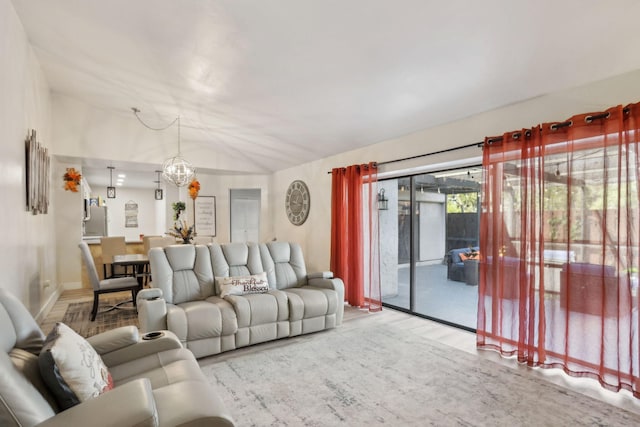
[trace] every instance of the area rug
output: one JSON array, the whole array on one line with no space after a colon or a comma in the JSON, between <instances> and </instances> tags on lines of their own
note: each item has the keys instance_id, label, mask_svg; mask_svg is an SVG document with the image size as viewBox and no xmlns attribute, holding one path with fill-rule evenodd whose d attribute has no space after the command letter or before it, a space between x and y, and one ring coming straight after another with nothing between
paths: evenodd
<instances>
[{"instance_id":1,"label":"area rug","mask_svg":"<svg viewBox=\"0 0 640 427\"><path fill-rule=\"evenodd\" d=\"M640 416L546 381L530 369L508 367L430 340L393 325L362 321L348 323L337 329L262 345L200 360L200 364L209 381L218 391L239 426L365 426L374 425L407 426L563 426L589 425L640 426Z\"/></svg>"},{"instance_id":2,"label":"area rug","mask_svg":"<svg viewBox=\"0 0 640 427\"><path fill-rule=\"evenodd\" d=\"M131 308L114 310L103 312L106 308L122 300L109 299L105 297L104 302L101 297L100 304L100 310L96 317L95 321L90 321L90 317L92 308L92 302L70 303L61 321L70 327L83 337L87 337L121 326L133 325L137 327L138 323L137 315L136 311ZM132 307L130 303L122 306L125 307Z\"/></svg>"}]
</instances>

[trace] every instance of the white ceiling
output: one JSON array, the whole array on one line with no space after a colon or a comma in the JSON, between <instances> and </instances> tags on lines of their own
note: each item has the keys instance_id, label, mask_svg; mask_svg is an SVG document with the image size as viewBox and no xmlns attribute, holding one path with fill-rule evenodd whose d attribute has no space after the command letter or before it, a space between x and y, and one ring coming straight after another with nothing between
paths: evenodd
<instances>
[{"instance_id":1,"label":"white ceiling","mask_svg":"<svg viewBox=\"0 0 640 427\"><path fill-rule=\"evenodd\" d=\"M163 122L181 115L183 144L203 144L218 152L246 156L272 172L423 129L533 97L640 69L640 54L632 54L640 44L637 18L640 14L640 0L543 0L529 1L491 0L270 0L126 0L12 0L52 90L134 119L130 109L134 106Z\"/></svg>"}]
</instances>

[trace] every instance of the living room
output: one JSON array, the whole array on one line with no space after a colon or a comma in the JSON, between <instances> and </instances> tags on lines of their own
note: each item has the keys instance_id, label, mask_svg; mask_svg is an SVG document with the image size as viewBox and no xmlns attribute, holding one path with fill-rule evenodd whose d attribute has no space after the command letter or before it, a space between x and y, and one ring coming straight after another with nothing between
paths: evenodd
<instances>
[{"instance_id":1,"label":"living room","mask_svg":"<svg viewBox=\"0 0 640 427\"><path fill-rule=\"evenodd\" d=\"M633 20L638 5L621 1L617 6L590 4L569 27L555 7L569 14L580 2L531 4L518 12L544 15L551 31L527 49L492 44L497 37L516 38L518 19L492 2L493 20L474 27L472 17L460 18L447 34L460 44L460 48L411 50L415 40L437 41L447 39L424 29L467 7L414 2L402 5L381 4L369 19L360 15L371 6L359 1L343 10L310 4L271 6L251 4L255 11L231 9L242 25L256 21L252 39L233 35L238 29L218 14L230 5L218 3L201 25L225 30L211 36L205 50L189 58L188 49L177 35L194 26L186 20L165 34L159 28L172 25L172 15L195 20L202 11L195 6L181 13L171 4L112 5L108 14L93 1L87 5L55 1L47 6L26 1L0 1L2 47L0 175L3 181L5 237L0 244L0 265L6 276L2 287L17 296L37 319L43 319L65 289L77 288L81 280L81 262L77 246L82 237L82 196L64 190L62 177L68 167L83 168L86 160L150 166L153 171L178 149L175 128L155 132L142 127L130 110L135 106L153 127L163 127L181 114L183 156L196 163L203 194L217 197L217 243L231 242L230 189L261 188L260 241L288 241L300 243L310 272L327 270L330 264L331 168L371 161L383 162L426 154L481 141L487 136L640 100L640 58L633 50L639 39ZM51 197L47 215L33 215L25 210L25 137L32 128L52 156ZM382 166L380 176L391 178L478 164L482 153L477 146ZM242 104L226 104L233 95L244 96L235 66L249 60L238 53L251 56L273 55L268 73L279 77L262 91L255 82ZM302 226L291 225L284 209L287 187L295 180L305 181L312 198L310 214ZM148 60L132 47L138 20L146 23L151 38L159 34ZM302 69L288 70L288 65L311 60L313 43L335 41ZM320 80L324 71L336 73L333 66L354 67L349 78ZM291 121L311 129L300 135L297 128L280 141L276 136ZM270 35L273 50L267 53L256 51L260 34ZM188 197L185 192L163 185L167 202ZM464 27L493 29L475 40L461 31ZM414 70L402 58L426 57L427 53L439 59L422 60ZM338 39L351 41L343 49L326 28L334 19ZM463 88L436 96L446 75L452 88ZM260 117L252 104L273 99L273 110L261 105ZM198 67L198 58L218 55L220 60ZM508 65L517 66L509 75L493 72ZM147 7L153 8L158 20L146 21ZM428 110L422 103L430 99L440 107ZM309 104L309 112L300 111L295 101ZM518 67L517 53L526 58L526 66ZM162 77L157 69L165 66L173 71ZM428 69L429 62L447 63L440 68ZM379 51L373 47L385 46L386 40L393 40L392 46ZM511 27L494 32L505 19ZM191 107L200 103L209 105L202 112ZM549 60L541 52L559 51ZM85 20L103 14L98 23ZM353 52L373 52L370 58ZM382 69L393 62L399 69ZM372 70L367 84L360 80ZM313 24L314 33L301 28ZM499 61L489 53L501 52ZM380 19L388 28L380 32ZM213 78L206 73L221 70ZM539 34L535 24L529 31ZM334 48L337 56L326 56Z\"/></svg>"}]
</instances>

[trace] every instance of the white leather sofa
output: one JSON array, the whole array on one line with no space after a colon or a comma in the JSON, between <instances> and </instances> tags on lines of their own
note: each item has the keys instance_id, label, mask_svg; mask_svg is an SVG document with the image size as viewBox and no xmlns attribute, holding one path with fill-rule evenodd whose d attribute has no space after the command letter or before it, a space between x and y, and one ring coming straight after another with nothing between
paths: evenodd
<instances>
[{"instance_id":1,"label":"white leather sofa","mask_svg":"<svg viewBox=\"0 0 640 427\"><path fill-rule=\"evenodd\" d=\"M86 339L100 356L113 378L114 388L62 411L41 375L39 356L45 337L33 318L21 302L4 290L0 289L0 391L0 426L61 426L234 426L233 421L219 398L202 373L192 353L182 347L174 334L166 330L158 339L140 339L137 328L132 326L115 329Z\"/></svg>"},{"instance_id":2,"label":"white leather sofa","mask_svg":"<svg viewBox=\"0 0 640 427\"><path fill-rule=\"evenodd\" d=\"M344 310L344 285L341 279L335 278L328 272L307 275L302 250L298 244L283 242L271 242L266 244L240 243L197 245L179 245L151 249L149 253L153 288L140 291L137 299L140 330L147 331L167 329L175 333L185 347L191 350L197 358L263 342L333 328L341 324ZM215 279L254 275L266 273L269 292L220 297L220 290Z\"/></svg>"}]
</instances>

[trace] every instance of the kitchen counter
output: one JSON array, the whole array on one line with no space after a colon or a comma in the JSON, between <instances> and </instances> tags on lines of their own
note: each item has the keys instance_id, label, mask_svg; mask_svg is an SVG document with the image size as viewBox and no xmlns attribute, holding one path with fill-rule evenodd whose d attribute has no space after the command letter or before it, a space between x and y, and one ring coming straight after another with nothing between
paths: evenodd
<instances>
[{"instance_id":1,"label":"kitchen counter","mask_svg":"<svg viewBox=\"0 0 640 427\"><path fill-rule=\"evenodd\" d=\"M82 240L86 242L89 245L93 245L100 244L100 240L102 236L83 236ZM142 244L142 240L136 240L138 239L134 240L126 241L126 244Z\"/></svg>"}]
</instances>

